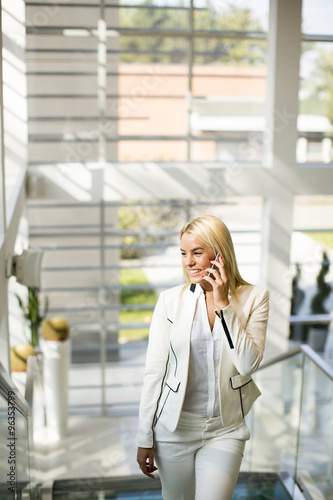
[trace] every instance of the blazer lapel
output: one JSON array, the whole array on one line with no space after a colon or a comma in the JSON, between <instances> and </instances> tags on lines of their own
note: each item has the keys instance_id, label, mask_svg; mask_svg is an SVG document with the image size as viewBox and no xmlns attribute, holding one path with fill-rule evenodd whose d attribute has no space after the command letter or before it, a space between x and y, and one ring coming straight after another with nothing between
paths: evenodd
<instances>
[{"instance_id":1,"label":"blazer lapel","mask_svg":"<svg viewBox=\"0 0 333 500\"><path fill-rule=\"evenodd\" d=\"M188 358L189 354L190 340L190 335L197 302L197 297L194 291L193 285L190 287L186 287L180 295L175 319L173 327L173 331L171 339L172 344L176 352L181 353L183 360L183 356ZM186 362L184 366L188 366Z\"/></svg>"}]
</instances>

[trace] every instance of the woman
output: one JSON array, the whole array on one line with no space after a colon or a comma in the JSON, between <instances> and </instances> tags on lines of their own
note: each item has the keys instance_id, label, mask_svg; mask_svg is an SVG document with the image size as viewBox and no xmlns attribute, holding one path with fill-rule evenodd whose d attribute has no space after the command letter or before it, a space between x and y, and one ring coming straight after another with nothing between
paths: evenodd
<instances>
[{"instance_id":1,"label":"woman","mask_svg":"<svg viewBox=\"0 0 333 500\"><path fill-rule=\"evenodd\" d=\"M157 463L162 485L163 500L226 500L231 499L238 475L246 441L250 436L244 418L260 392L250 376L258 367L263 356L268 315L268 292L248 283L241 277L237 265L232 241L228 229L218 218L208 215L193 220L185 225L180 233L182 262L187 283L162 292L156 305L150 329L143 389L140 403L137 460L143 473L153 479Z\"/></svg>"}]
</instances>

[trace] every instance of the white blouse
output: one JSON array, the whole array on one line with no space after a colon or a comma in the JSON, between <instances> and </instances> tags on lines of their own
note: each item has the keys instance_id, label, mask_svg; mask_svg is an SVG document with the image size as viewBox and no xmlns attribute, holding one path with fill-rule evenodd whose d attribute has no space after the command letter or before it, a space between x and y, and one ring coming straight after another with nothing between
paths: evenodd
<instances>
[{"instance_id":1,"label":"white blouse","mask_svg":"<svg viewBox=\"0 0 333 500\"><path fill-rule=\"evenodd\" d=\"M212 331L210 328L203 289L197 283L194 293L198 296L197 305L191 331L190 353L188 379L183 408L184 411L195 416L206 417L214 417L220 415L219 390L219 383L218 385L222 333L222 329L221 320L216 316Z\"/></svg>"}]
</instances>

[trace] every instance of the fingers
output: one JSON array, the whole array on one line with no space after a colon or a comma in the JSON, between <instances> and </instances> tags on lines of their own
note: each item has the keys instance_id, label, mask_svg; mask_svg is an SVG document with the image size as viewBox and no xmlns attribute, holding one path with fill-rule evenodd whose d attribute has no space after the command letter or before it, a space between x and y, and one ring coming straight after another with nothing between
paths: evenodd
<instances>
[{"instance_id":1,"label":"fingers","mask_svg":"<svg viewBox=\"0 0 333 500\"><path fill-rule=\"evenodd\" d=\"M206 275L202 275L202 279L203 278L210 283L211 283L212 286L216 286L218 284L222 284L217 281L217 279L221 277L220 276L218 273L216 276L216 278L214 274L214 278L210 276ZM213 273L214 272L210 271L210 274L213 275Z\"/></svg>"},{"instance_id":2,"label":"fingers","mask_svg":"<svg viewBox=\"0 0 333 500\"><path fill-rule=\"evenodd\" d=\"M148 477L154 479L154 475L151 473L157 470L157 467L153 466L151 467L147 464L146 464L141 467L140 465L140 467L141 471Z\"/></svg>"},{"instance_id":3,"label":"fingers","mask_svg":"<svg viewBox=\"0 0 333 500\"><path fill-rule=\"evenodd\" d=\"M212 265L212 266L216 266L219 270L214 269L213 267L209 269L214 275L216 277L220 277L222 282L225 283L229 282L229 279L226 271L225 268L222 256L219 255L217 260L212 260L210 261ZM213 272L216 271L216 273Z\"/></svg>"},{"instance_id":4,"label":"fingers","mask_svg":"<svg viewBox=\"0 0 333 500\"><path fill-rule=\"evenodd\" d=\"M229 290L229 278L226 271L224 265L223 260L220 256L219 259L210 261L214 267L204 269L205 273L210 273L210 275L203 275L202 278L212 286L214 301L217 308L222 309L229 305L229 300L228 296Z\"/></svg>"},{"instance_id":5,"label":"fingers","mask_svg":"<svg viewBox=\"0 0 333 500\"><path fill-rule=\"evenodd\" d=\"M157 468L154 464L154 449L152 448L138 448L137 461L142 472L147 476L151 478L154 478L153 472L157 470Z\"/></svg>"}]
</instances>

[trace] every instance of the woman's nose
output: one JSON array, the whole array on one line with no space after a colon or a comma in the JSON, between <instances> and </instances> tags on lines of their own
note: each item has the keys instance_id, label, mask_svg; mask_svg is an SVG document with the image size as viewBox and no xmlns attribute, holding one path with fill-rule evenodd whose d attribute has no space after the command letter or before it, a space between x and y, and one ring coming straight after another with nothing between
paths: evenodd
<instances>
[{"instance_id":1,"label":"woman's nose","mask_svg":"<svg viewBox=\"0 0 333 500\"><path fill-rule=\"evenodd\" d=\"M195 264L195 260L193 256L191 255L187 255L186 258L185 262L186 266L190 266Z\"/></svg>"}]
</instances>

